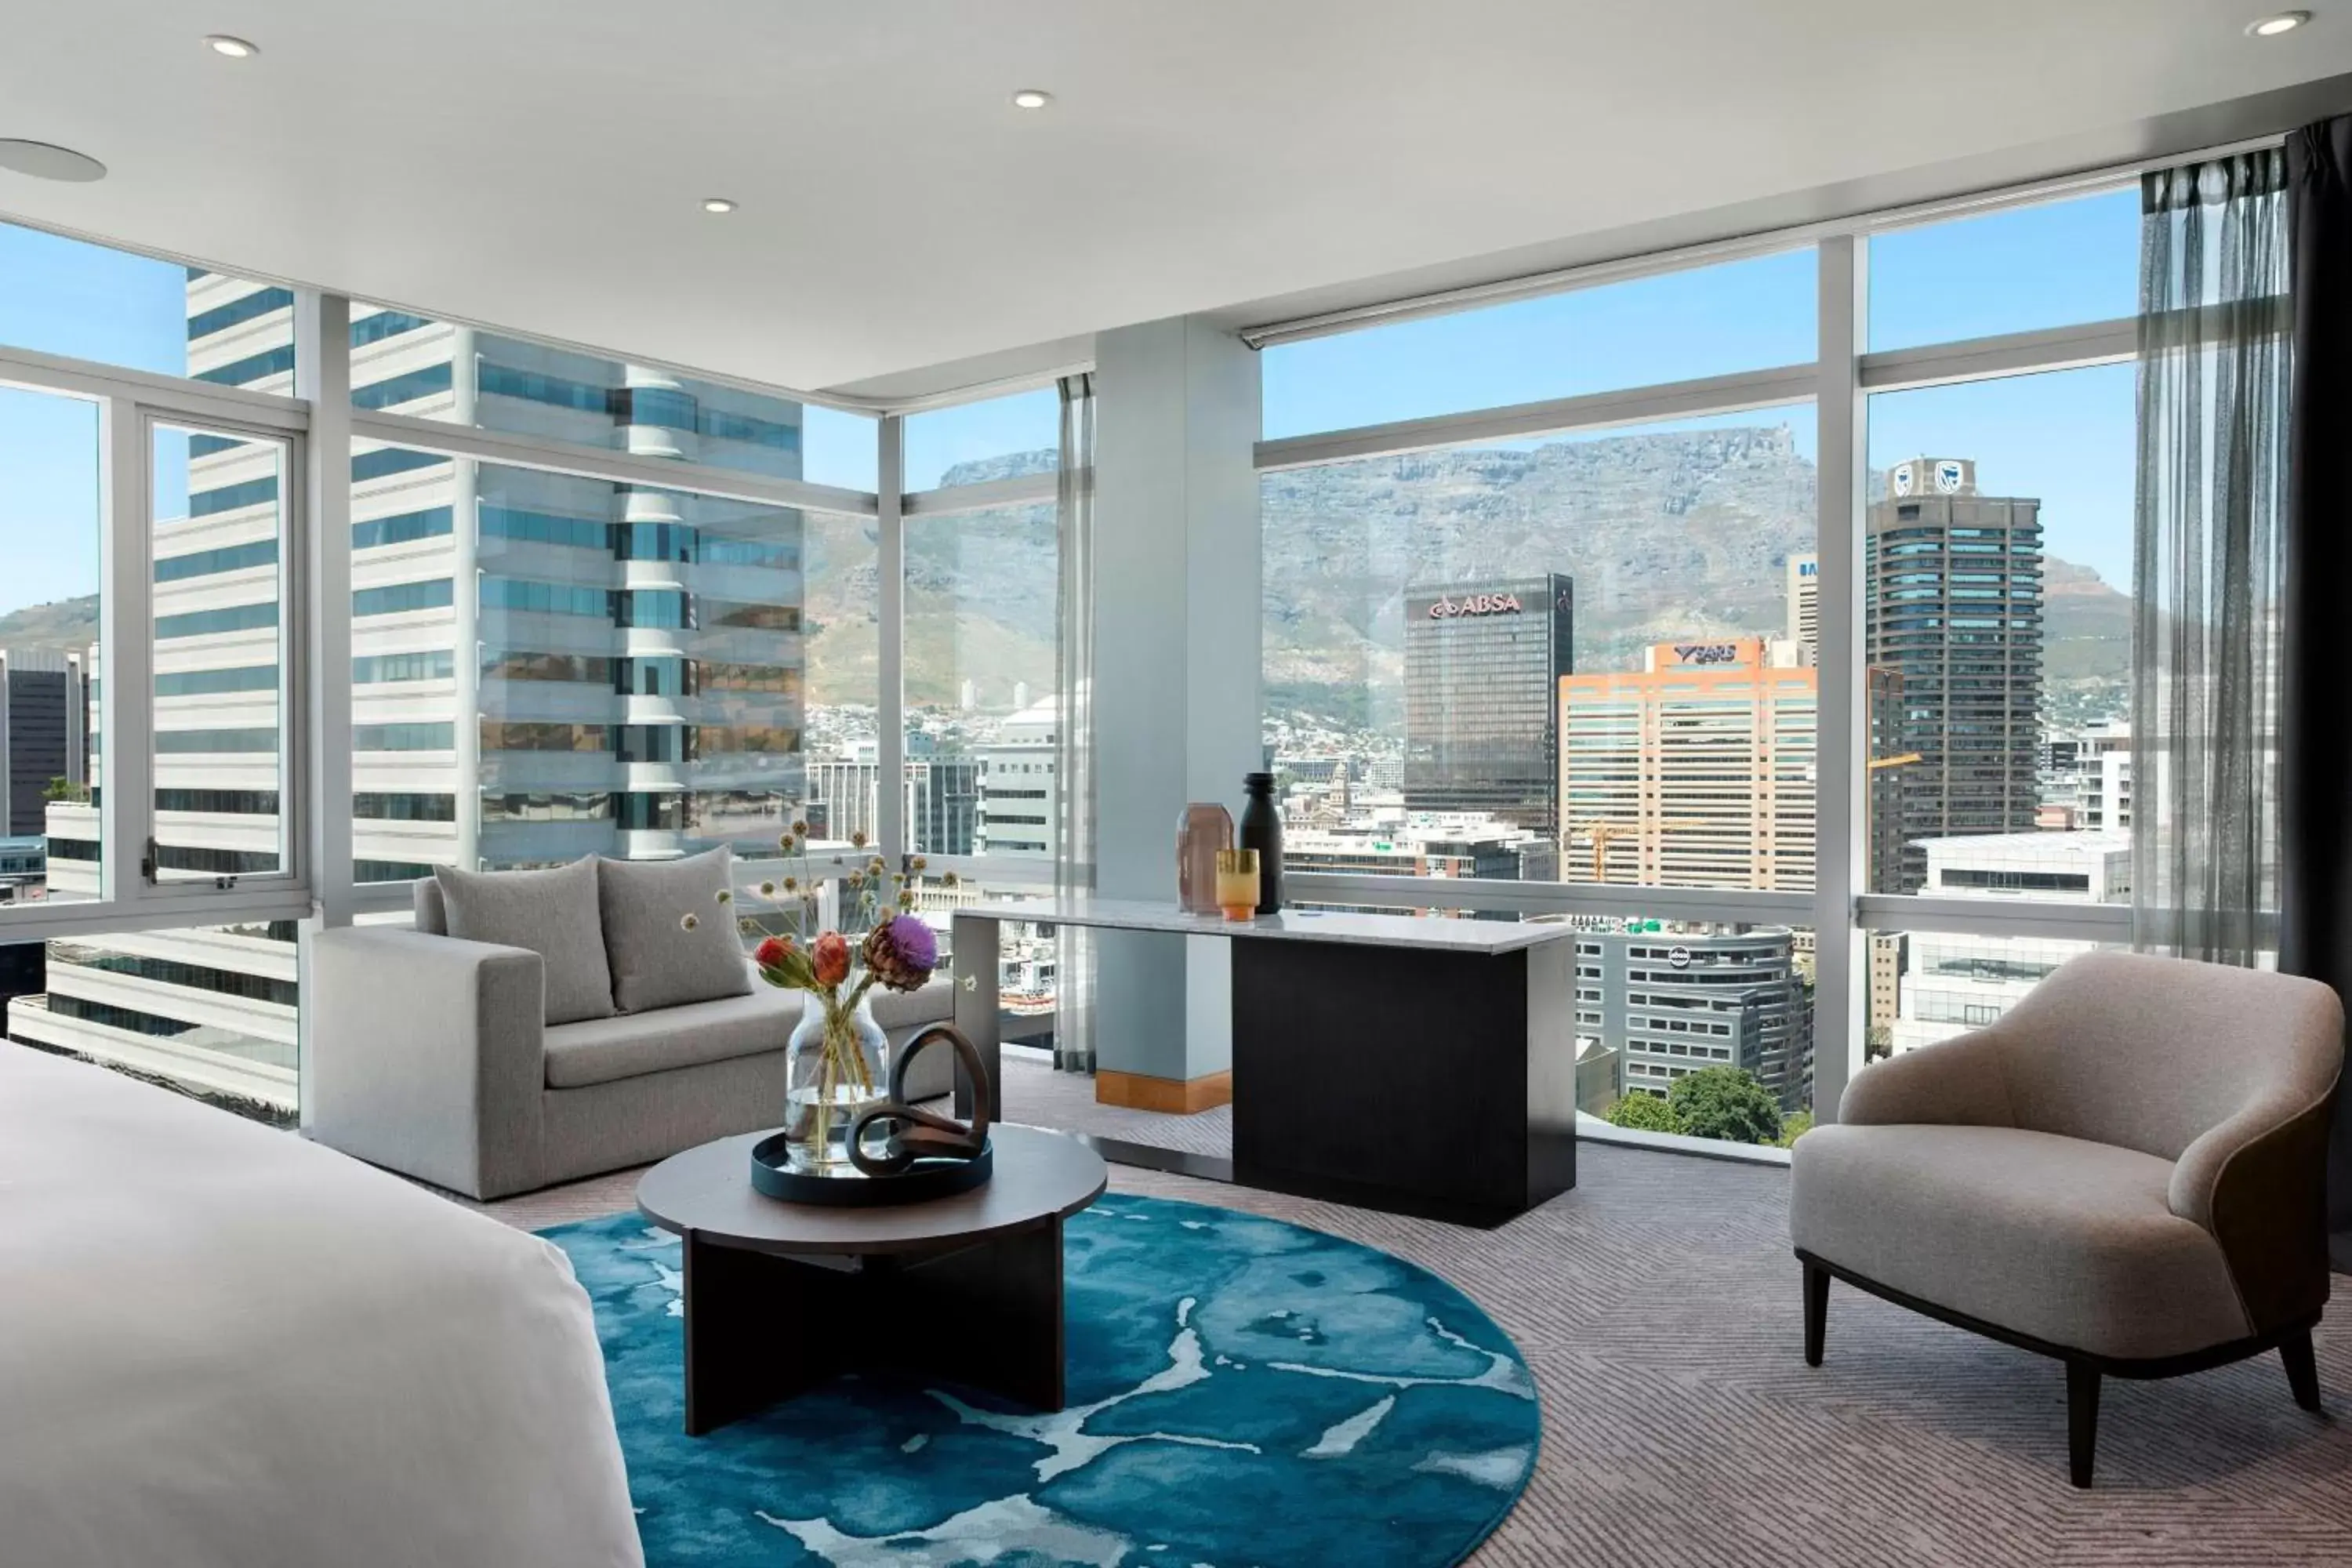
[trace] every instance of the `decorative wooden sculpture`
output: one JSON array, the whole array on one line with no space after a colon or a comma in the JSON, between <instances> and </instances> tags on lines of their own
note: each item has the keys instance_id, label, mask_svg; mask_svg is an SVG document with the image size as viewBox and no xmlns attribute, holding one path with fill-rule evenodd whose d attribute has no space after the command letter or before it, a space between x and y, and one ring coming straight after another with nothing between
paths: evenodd
<instances>
[{"instance_id":1,"label":"decorative wooden sculpture","mask_svg":"<svg viewBox=\"0 0 2352 1568\"><path fill-rule=\"evenodd\" d=\"M989 1121L986 1067L973 1044L951 1025L936 1024L917 1034L897 1056L890 1071L888 1099L861 1113L851 1126L847 1144L853 1164L869 1177L902 1177L921 1161L982 1162L987 1158ZM905 1084L908 1066L927 1046L942 1040L953 1048L971 1081L982 1090L974 1096L974 1121L968 1126L949 1117L919 1109L906 1101ZM869 1152L865 1140L868 1130L879 1121L894 1128L879 1153Z\"/></svg>"}]
</instances>

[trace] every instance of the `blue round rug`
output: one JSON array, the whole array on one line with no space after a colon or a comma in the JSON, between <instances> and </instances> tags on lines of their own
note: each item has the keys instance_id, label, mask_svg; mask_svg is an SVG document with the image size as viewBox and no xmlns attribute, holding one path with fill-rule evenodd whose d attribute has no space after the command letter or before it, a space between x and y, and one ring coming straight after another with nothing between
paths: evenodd
<instances>
[{"instance_id":1,"label":"blue round rug","mask_svg":"<svg viewBox=\"0 0 2352 1568\"><path fill-rule=\"evenodd\" d=\"M1050 1415L1016 1411L987 1395L850 1376L698 1439L683 1434L678 1240L630 1213L551 1229L592 1298L642 1538L651 1565L835 1563L846 1568L1036 1568L1066 1563L1104 1568L1444 1568L1462 1560L1508 1513L1533 1469L1540 1422L1533 1379L1508 1337L1468 1299L1433 1274L1390 1255L1306 1228L1211 1206L1114 1194L1066 1224L1067 1409Z\"/></svg>"}]
</instances>

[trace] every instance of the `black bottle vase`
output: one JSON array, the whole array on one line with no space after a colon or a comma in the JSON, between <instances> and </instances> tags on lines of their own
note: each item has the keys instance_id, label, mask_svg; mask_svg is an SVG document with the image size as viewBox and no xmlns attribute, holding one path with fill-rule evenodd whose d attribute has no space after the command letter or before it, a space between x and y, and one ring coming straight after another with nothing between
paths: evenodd
<instances>
[{"instance_id":1,"label":"black bottle vase","mask_svg":"<svg viewBox=\"0 0 2352 1568\"><path fill-rule=\"evenodd\" d=\"M1275 774L1262 772L1244 775L1245 799L1237 827L1237 847L1257 851L1259 861L1259 900L1256 912L1262 915L1278 911L1283 902L1283 836L1280 812L1274 796Z\"/></svg>"}]
</instances>

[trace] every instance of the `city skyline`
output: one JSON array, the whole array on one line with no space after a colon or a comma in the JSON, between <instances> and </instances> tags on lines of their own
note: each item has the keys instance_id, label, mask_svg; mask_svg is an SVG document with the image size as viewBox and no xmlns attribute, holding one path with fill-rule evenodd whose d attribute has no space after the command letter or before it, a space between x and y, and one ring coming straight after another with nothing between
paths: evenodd
<instances>
[{"instance_id":1,"label":"city skyline","mask_svg":"<svg viewBox=\"0 0 2352 1568\"><path fill-rule=\"evenodd\" d=\"M2080 377L2105 377L2110 384L2118 372L2127 383L2130 367L2108 367L2106 371L2066 373L2050 376L1874 398L1871 407L1869 459L1873 468L1884 471L1895 461L1926 453L1958 453L1986 463L1988 473L2007 471L1995 468L1997 462L2039 461L2053 439L2052 430L2064 426L2064 419L2053 416L2052 407L2074 406L2078 414L2085 404L2079 395L2088 383ZM1665 359L1621 354L1612 363L1641 364L1640 379L1706 373L1710 368L1722 369L1721 356L1728 354L1738 368L1740 354L1756 353L1759 346L1780 347L1769 335L1772 331L1785 331L1790 320L1801 320L1805 339L1811 336L1811 308L1809 303L1794 317L1783 310L1776 327L1757 327L1757 336L1744 345L1677 342L1677 331L1694 339L1706 333L1710 318L1705 310L1691 316L1688 307L1734 273L1754 280L1721 297L1738 301L1748 289L1750 304L1779 289L1785 303L1790 279L1801 272L1800 281L1810 287L1811 254L1796 253L1801 266L1788 258L1777 258L1732 268L1669 275L1666 279L1645 280L1651 302L1644 310L1624 312L1611 329L1665 344ZM1412 846L1410 851L1433 871L1442 868L1453 874L1542 879L1557 877L1575 880L1559 851L1559 748L1549 735L1541 744L1543 768L1552 774L1542 789L1541 821L1535 825L1537 838L1548 841L1541 855L1529 855L1522 823L1516 833L1509 825L1496 821L1493 831L1466 817L1461 823L1390 824L1383 817L1370 828L1360 830L1359 820L1344 813L1328 824L1333 840L1328 851L1337 865L1362 853L1357 843L1368 832L1386 834ZM1031 393L976 405L909 416L907 425L907 482L911 489L935 484L956 464L979 464L1012 454L1050 449L1059 425L1058 395L1048 387ZM1769 1037L1741 1045L1735 1056L1740 1066L1764 1079L1789 1110L1801 1108L1810 1079L1810 1016L1799 973L1809 961L1797 938L1784 931L1763 929L1748 931L1727 930L1706 940L1679 943L1681 949L1714 951L1709 942L1735 943L1725 952L1745 952L1761 965L1754 979L1764 989L1757 994L1780 998L1769 1005L1782 1022L1772 1025ZM954 854L967 850L1033 855L1051 852L1052 837L1049 831L1041 841L992 842L987 785L978 775L983 770L961 761L942 773L934 763L926 776L929 784L910 779L909 822L917 827L917 847ZM46 473L51 478L50 503L77 508L94 520L96 513L95 475L78 476L72 467L75 452L94 450L94 424L78 430L70 427L76 419L87 417L87 406L57 406L63 400L53 399L34 407L0 405L0 450L14 443L13 459L27 458L26 447L36 444L35 427L46 420L49 427L37 433L37 443L43 449L42 462L11 461L12 469ZM166 329L147 319L151 312L136 309L122 312L107 332L80 343L59 342L34 344L178 374L188 371L188 320L195 306L183 270L155 263L137 263L145 283L168 282L177 308ZM1814 411L1808 405L1684 421L1658 428L1682 432L1780 430L1783 453L1793 452L1798 462L1810 469L1817 456ZM526 802L511 821L500 823L501 833L527 835L535 847L556 848L558 837L566 854L578 848L576 830L587 820L566 818L563 806L570 798L560 788L500 796ZM384 876L413 874L441 856L423 841L456 835L456 828L438 817L400 820L371 820L361 823L363 832L380 838L387 832L414 841L414 853L372 864ZM1506 400L1496 394L1515 374L1541 375L1558 371L1559 363L1544 359L1542 334L1520 347L1516 361L1505 355L1482 365L1475 355L1462 360L1464 373L1472 376L1478 394L1488 403ZM1809 871L1811 823L1809 804L1784 825L1775 824L1776 856L1788 857L1788 865L1776 864L1760 885L1785 888L1801 886L1810 879L1794 868L1796 858L1804 858ZM1656 1075L1654 1086L1661 1088L1675 1075L1692 1069L1689 1061L1669 1063L1664 1057L1684 1055L1665 1041L1649 1042L1654 1048L1649 1058L1642 1058L1642 1046L1619 1029L1612 1029L1606 1043L1620 1055L1617 1081L1621 1088L1628 1085L1627 1069L1639 1058L1644 1062L1643 1073ZM486 732L495 724L501 731L531 730L528 746L517 739L511 761L519 760L538 768L545 758L536 731L564 727L567 722L550 712L504 713L488 705L487 692L481 712ZM2054 537L2051 553L2074 560L2110 577L2116 571L2111 514L2104 526L2087 522L2075 531L2073 552ZM1474 455L1481 451L1520 452L1559 447L1571 447L1643 440L1640 430L1579 431L1461 449ZM2061 489L2073 482L2085 495L2116 472L2129 477L2129 451L2118 464L2111 451L2102 459L2095 445L2077 441L2069 453L2071 478L2062 475L2057 481ZM640 839L671 841L688 823L656 814L631 817L615 809L610 824L622 831L625 854ZM156 484L158 517L185 509L188 463L184 456L174 461L168 450L159 456ZM35 523L21 506L0 512L0 539L14 527L35 552L62 558L69 552L57 550L58 532ZM869 789L878 790L881 781L865 776L871 764L848 762L833 767L827 784L837 782L844 789L812 789L808 794L861 799ZM1269 431L1282 419L1299 417L1297 409L1310 405L1311 401L1294 397L1270 358L1266 405ZM995 819L1001 827L1034 821L1051 824L1053 808L1015 800L1001 792ZM1575 639L1563 633L1560 662L1548 672L1541 705L1545 724L1558 725L1558 679L1577 663L1569 657ZM1599 290L1590 294L1563 296L1546 305L1568 316L1591 311L1603 295ZM1785 604L1780 613L1742 626L1739 637L1776 637L1789 619ZM856 484L857 478L850 469L858 459L855 455L837 454L832 460L845 465L831 475L812 471L807 477L824 482ZM660 683L666 677L652 671L655 686L625 688L630 699L674 699L682 693ZM627 512L624 526L672 527L692 521L670 514L639 519L634 507ZM803 454L812 464L818 462L821 443L814 439L815 425L823 412L808 405L810 422ZM674 756L656 751L626 758L632 766L692 761L687 754ZM1796 527L1791 538L1810 534L1813 519L1809 508L1791 506L1788 515ZM803 730L795 731L792 749L803 752L813 763L821 753ZM596 509L556 504L559 498L546 497L542 510L551 514L577 510L581 516L597 515ZM1793 579L1781 575L1797 552L1790 551L1786 558L1774 558L1771 586L1776 589ZM163 952L131 954L109 958L105 962L165 963ZM1410 611L1412 582L1445 581L1418 574L1400 589L1400 605ZM1413 795L1409 774L1398 781L1405 786L1400 795L1407 819L1411 819ZM1391 388L1414 382L1416 373L1407 368L1390 373ZM1695 580L1685 584L1694 603L1703 600L1711 584ZM5 242L16 231L0 230L0 274L5 274L8 264ZM991 738L977 731L969 740L976 756L988 750ZM1050 743L1029 742L1038 766L1043 766L1051 751ZM81 580L95 587L96 567L94 548ZM845 416L852 431L865 438L870 448L871 426L861 426ZM1469 321L1483 331L1494 324L1465 317L1447 319L1457 326ZM1362 378L1357 390L1379 390L1379 378ZM1605 340L1594 339L1581 343L1582 352L1590 354L1598 344L1605 349ZM1711 628L1692 630L1687 636L1703 639L1719 635ZM62 330L55 320L46 331L71 330L71 311L67 312ZM541 614L545 607L533 605L500 607ZM1667 316L1685 321L1683 327L1668 329L1661 324ZM612 742L625 750L635 742L632 734ZM69 572L50 578L51 584L74 581ZM0 338L14 330L5 318L0 318ZM1450 563L1441 560L1430 564L1443 575ZM112 1016L90 1013L86 1021L101 1022ZM1034 791L1050 804L1050 785ZM37 497L40 487L24 486L23 494ZM536 547L574 541L536 540ZM1668 984L1663 973L1651 977L1654 986ZM368 522L379 508L360 508L370 515L358 520ZM667 546L657 546L654 559L665 559ZM1024 779L1007 784L1041 784L1047 781ZM1987 460L1979 454L1997 448L1998 458ZM583 425L582 439L599 439ZM2124 509L2124 536L2127 539L2128 506ZM489 797L486 774L484 804L487 817ZM2090 399L2103 410L2111 399ZM2128 398L2122 401L2126 425L2129 417ZM946 773L953 773L952 788L928 787L950 784ZM1770 312L1755 311L1750 320L1759 321ZM1674 353L1687 353L1691 358L1675 362ZM1477 616L1448 618L1476 623ZM51 246L71 244L38 237ZM457 793L462 798L469 793L460 781ZM371 373L371 379L384 374L382 365ZM19 581L20 591L30 592L32 585ZM1798 351L1800 356L1810 354L1810 343ZM1780 837L1782 826L1790 831L1785 842ZM1563 573L1552 579L1563 584L1568 581ZM1735 872L1729 885L1738 885L1742 879ZM143 363L131 357L136 353L149 356ZM646 731L647 743L659 738ZM1606 668L1609 661L1596 661L1596 668ZM461 726L468 722L462 712L457 714ZM580 742L575 742L562 750L577 750ZM1759 668L1766 662L1760 655L1754 661ZM190 962L184 957L173 956L170 962ZM413 793L398 798L425 798ZM2019 483L2013 492L2025 492L2025 487ZM924 765L910 763L910 773ZM478 844L480 835L478 827L472 837ZM1406 826L1408 832L1395 833L1396 826ZM416 333L416 342L433 334ZM1491 591L1491 584L1480 584L1481 591ZM532 513L533 506L526 504L522 510ZM1540 597L1553 597L1548 587ZM77 251L87 252L93 247L77 247ZM1675 880L1672 872L1659 879ZM409 330L395 326L394 334ZM414 496L399 504L407 507ZM1412 739L1409 724L1404 739ZM523 349L526 359L534 351ZM1620 935L1639 935L1629 930ZM872 484L870 471L864 483ZM404 566L404 575L415 575ZM395 519L408 512L389 514ZM1800 828L1804 849L1800 849ZM1878 319L1874 311L1874 331ZM1345 382L1345 376L1328 379ZM1474 586L1465 580L1465 590ZM870 463L870 450L864 458Z\"/></svg>"}]
</instances>

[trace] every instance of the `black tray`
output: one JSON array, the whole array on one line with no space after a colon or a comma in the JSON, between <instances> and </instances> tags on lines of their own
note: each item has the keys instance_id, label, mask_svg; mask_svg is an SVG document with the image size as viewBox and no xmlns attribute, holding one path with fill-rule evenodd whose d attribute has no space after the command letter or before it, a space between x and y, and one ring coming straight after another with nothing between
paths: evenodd
<instances>
[{"instance_id":1,"label":"black tray","mask_svg":"<svg viewBox=\"0 0 2352 1568\"><path fill-rule=\"evenodd\" d=\"M782 1201L835 1206L872 1206L920 1202L970 1191L988 1182L992 1173L992 1140L974 1160L924 1159L896 1175L869 1175L853 1171L840 1175L822 1176L791 1170L786 1164L785 1135L780 1132L760 1141L751 1151L751 1184L761 1194Z\"/></svg>"}]
</instances>

